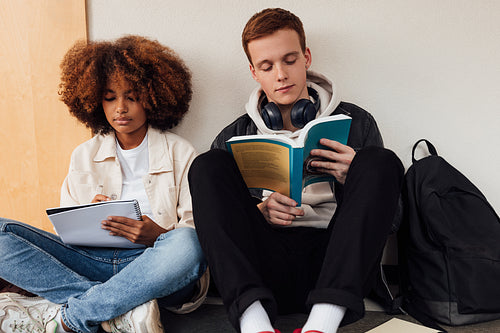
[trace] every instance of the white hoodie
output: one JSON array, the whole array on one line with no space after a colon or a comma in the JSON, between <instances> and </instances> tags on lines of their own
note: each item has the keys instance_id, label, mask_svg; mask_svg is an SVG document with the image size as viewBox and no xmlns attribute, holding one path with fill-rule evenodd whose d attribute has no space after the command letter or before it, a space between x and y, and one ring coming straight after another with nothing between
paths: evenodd
<instances>
[{"instance_id":1,"label":"white hoodie","mask_svg":"<svg viewBox=\"0 0 500 333\"><path fill-rule=\"evenodd\" d=\"M309 185L303 191L301 208L305 211L305 215L301 217L297 217L290 226L293 227L302 226L320 228L327 228L337 206L333 190L329 182L322 182ZM307 70L307 85L317 91L321 102L316 118L328 116L336 109L340 102L339 96L332 81L320 74L310 70ZM280 134L295 139L299 136L301 129L294 132L287 130L273 130L268 128L265 124L260 114L260 106L264 95L260 87L253 91L245 107L248 114L257 126L257 134ZM264 199L273 192L267 191L263 192Z\"/></svg>"}]
</instances>

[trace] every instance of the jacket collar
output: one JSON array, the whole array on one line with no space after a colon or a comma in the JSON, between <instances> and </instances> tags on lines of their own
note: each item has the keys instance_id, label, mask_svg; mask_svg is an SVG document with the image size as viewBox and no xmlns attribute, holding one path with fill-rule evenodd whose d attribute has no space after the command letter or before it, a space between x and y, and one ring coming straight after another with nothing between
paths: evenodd
<instances>
[{"instance_id":1,"label":"jacket collar","mask_svg":"<svg viewBox=\"0 0 500 333\"><path fill-rule=\"evenodd\" d=\"M149 127L148 130L148 141L149 163L149 173L156 173L172 171L173 167L172 161L167 153L168 151L168 144L166 136L163 133L156 129ZM94 162L102 162L108 158L117 159L116 144L116 138L114 132L103 136L98 150L94 158Z\"/></svg>"},{"instance_id":2,"label":"jacket collar","mask_svg":"<svg viewBox=\"0 0 500 333\"><path fill-rule=\"evenodd\" d=\"M168 143L167 139L167 135L156 129L149 127L148 132L148 140L149 162L149 173L157 173L173 171L173 162L168 153L169 151Z\"/></svg>"},{"instance_id":3,"label":"jacket collar","mask_svg":"<svg viewBox=\"0 0 500 333\"><path fill-rule=\"evenodd\" d=\"M94 162L102 162L107 159L110 158L115 158L117 157L116 146L116 138L114 132L109 133L111 134L101 135L100 134L101 139L100 141L101 143L99 147L97 152L94 157Z\"/></svg>"}]
</instances>

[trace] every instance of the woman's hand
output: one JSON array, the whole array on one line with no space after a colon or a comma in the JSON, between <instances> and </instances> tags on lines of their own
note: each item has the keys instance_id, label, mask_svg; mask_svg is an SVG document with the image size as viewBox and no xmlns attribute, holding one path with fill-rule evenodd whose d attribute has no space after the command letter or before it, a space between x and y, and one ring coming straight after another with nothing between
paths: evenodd
<instances>
[{"instance_id":1,"label":"woman's hand","mask_svg":"<svg viewBox=\"0 0 500 333\"><path fill-rule=\"evenodd\" d=\"M107 196L102 194L98 194L92 199L91 203L95 203L105 201L110 201L111 199Z\"/></svg>"},{"instance_id":2,"label":"woman's hand","mask_svg":"<svg viewBox=\"0 0 500 333\"><path fill-rule=\"evenodd\" d=\"M268 223L276 225L287 225L291 224L294 219L298 216L303 216L304 212L302 209L296 208L297 204L294 200L284 195L277 192L273 192L266 200L261 203L257 205L259 209L264 216Z\"/></svg>"},{"instance_id":3,"label":"woman's hand","mask_svg":"<svg viewBox=\"0 0 500 333\"><path fill-rule=\"evenodd\" d=\"M109 234L115 236L122 236L134 243L141 244L152 247L158 236L167 231L156 223L146 215L142 215L142 220L136 220L121 216L109 216L107 220L102 220L102 228L109 231Z\"/></svg>"},{"instance_id":4,"label":"woman's hand","mask_svg":"<svg viewBox=\"0 0 500 333\"><path fill-rule=\"evenodd\" d=\"M329 139L321 139L319 143L330 149L315 149L310 152L311 156L315 157L319 157L324 160L315 160L311 162L311 166L318 172L332 175L339 183L344 184L351 163L356 153L351 147Z\"/></svg>"}]
</instances>

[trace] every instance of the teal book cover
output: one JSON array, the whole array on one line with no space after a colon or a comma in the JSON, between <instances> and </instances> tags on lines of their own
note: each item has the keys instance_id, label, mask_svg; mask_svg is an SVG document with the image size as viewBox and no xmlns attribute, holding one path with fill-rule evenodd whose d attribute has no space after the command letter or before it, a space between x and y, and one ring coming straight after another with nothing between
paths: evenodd
<instances>
[{"instance_id":1,"label":"teal book cover","mask_svg":"<svg viewBox=\"0 0 500 333\"><path fill-rule=\"evenodd\" d=\"M309 154L312 149L326 149L318 142L323 137L346 145L350 128L351 118L345 115L336 115L316 119L308 123L301 131L300 135L295 140L282 135L259 135L237 136L230 139L226 142L227 148L233 155L248 188L264 189L278 192L288 196L301 205L302 193L304 187L313 183L334 180L333 176L318 173L308 166L310 161Z\"/></svg>"}]
</instances>

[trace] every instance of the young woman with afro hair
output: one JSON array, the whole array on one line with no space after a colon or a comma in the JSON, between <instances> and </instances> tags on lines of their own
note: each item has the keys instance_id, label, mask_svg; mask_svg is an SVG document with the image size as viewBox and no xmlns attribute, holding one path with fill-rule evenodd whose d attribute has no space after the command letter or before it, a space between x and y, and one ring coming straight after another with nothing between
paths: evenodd
<instances>
[{"instance_id":1,"label":"young woman with afro hair","mask_svg":"<svg viewBox=\"0 0 500 333\"><path fill-rule=\"evenodd\" d=\"M143 214L141 220L111 215L101 222L102 228L114 236L128 239L133 248L114 248L67 245L57 236L17 221L0 219L0 277L38 297L28 297L13 293L0 294L0 332L94 332L102 329L107 332L163 332L158 306L182 313L192 311L200 305L208 289L206 263L194 229L187 171L196 154L191 144L168 130L177 125L188 109L192 94L190 73L184 63L172 50L156 41L137 36L125 36L114 41L78 42L66 53L61 65L62 73L60 87L61 100L69 107L70 113L93 131L94 137L77 147L72 154L69 170L61 189L61 206L77 205L119 199L138 199Z\"/></svg>"}]
</instances>

